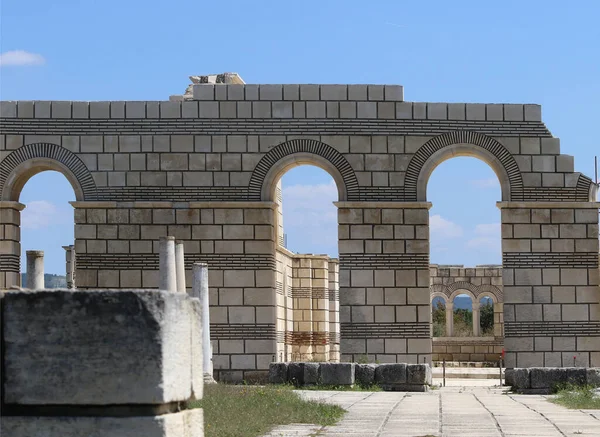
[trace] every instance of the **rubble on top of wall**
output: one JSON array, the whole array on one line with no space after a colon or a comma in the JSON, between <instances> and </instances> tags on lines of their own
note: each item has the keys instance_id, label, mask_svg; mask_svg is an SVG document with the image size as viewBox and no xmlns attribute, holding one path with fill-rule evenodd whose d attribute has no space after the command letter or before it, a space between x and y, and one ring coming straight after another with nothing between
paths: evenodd
<instances>
[{"instance_id":1,"label":"rubble on top of wall","mask_svg":"<svg viewBox=\"0 0 600 437\"><path fill-rule=\"evenodd\" d=\"M172 95L169 100L174 101L189 100L193 99L193 85L212 84L212 85L219 84L237 84L244 85L245 83L238 73L226 72L227 73L217 74L202 75L188 76L192 83L188 85L183 95Z\"/></svg>"}]
</instances>

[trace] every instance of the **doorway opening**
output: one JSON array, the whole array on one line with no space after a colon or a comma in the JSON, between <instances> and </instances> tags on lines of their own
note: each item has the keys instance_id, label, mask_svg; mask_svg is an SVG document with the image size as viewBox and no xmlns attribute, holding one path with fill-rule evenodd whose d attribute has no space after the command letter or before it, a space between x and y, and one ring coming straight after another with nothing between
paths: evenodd
<instances>
[{"instance_id":1,"label":"doorway opening","mask_svg":"<svg viewBox=\"0 0 600 437\"><path fill-rule=\"evenodd\" d=\"M340 361L339 292L338 229L337 208L333 203L339 199L338 189L334 180L327 172L313 165L301 165L288 169L276 183L274 199L277 204L277 254L277 330L285 332L283 342L278 342L278 358L283 361Z\"/></svg>"},{"instance_id":2,"label":"doorway opening","mask_svg":"<svg viewBox=\"0 0 600 437\"><path fill-rule=\"evenodd\" d=\"M25 205L25 209L21 212L20 238L21 252L21 283L23 287L26 283L26 252L30 250L39 250L44 252L44 284L46 288L67 288L67 282L66 263L68 258L65 252L66 248L74 245L74 216L73 207L68 203L75 200L75 194L69 181L60 172L48 170L34 175L24 184L17 201Z\"/></svg>"}]
</instances>

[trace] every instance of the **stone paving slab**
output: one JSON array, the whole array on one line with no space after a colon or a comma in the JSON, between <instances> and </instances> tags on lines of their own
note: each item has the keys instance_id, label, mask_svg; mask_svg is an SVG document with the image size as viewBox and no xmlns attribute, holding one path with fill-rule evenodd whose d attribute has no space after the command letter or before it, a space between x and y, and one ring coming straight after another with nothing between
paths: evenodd
<instances>
[{"instance_id":1,"label":"stone paving slab","mask_svg":"<svg viewBox=\"0 0 600 437\"><path fill-rule=\"evenodd\" d=\"M349 412L335 426L323 427L312 425L291 425L277 428L265 437L286 436L307 437L311 436L354 437L530 437L600 436L600 410L569 410L548 401L548 396L507 394L506 389L498 387L446 387L426 393L375 392L297 391L306 400L316 400L339 405Z\"/></svg>"}]
</instances>

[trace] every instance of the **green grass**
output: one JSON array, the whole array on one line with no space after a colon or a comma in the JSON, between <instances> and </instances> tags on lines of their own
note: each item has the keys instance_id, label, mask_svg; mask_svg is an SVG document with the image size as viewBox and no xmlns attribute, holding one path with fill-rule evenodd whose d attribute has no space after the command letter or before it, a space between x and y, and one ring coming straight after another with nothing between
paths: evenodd
<instances>
[{"instance_id":1,"label":"green grass","mask_svg":"<svg viewBox=\"0 0 600 437\"><path fill-rule=\"evenodd\" d=\"M550 401L554 403L570 409L600 409L600 396L596 395L593 390L593 387L587 386L564 386L559 388L555 396Z\"/></svg>"},{"instance_id":2,"label":"green grass","mask_svg":"<svg viewBox=\"0 0 600 437\"><path fill-rule=\"evenodd\" d=\"M203 400L191 402L189 408L204 408L205 437L257 437L263 435L276 426L294 423L302 423L322 425L331 425L336 423L346 411L339 407L319 402L302 400L289 386L258 386L215 384L204 386L204 396Z\"/></svg>"}]
</instances>

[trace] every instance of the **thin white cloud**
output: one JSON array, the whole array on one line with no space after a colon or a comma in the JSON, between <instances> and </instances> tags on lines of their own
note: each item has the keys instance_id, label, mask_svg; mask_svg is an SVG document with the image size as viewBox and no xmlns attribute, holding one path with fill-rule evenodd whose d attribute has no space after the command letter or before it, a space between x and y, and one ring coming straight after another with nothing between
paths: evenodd
<instances>
[{"instance_id":1,"label":"thin white cloud","mask_svg":"<svg viewBox=\"0 0 600 437\"><path fill-rule=\"evenodd\" d=\"M499 250L501 243L501 223L492 223L490 224L480 224L476 225L474 231L475 237L467 241L466 247L474 249L478 248L492 251L493 250Z\"/></svg>"},{"instance_id":2,"label":"thin white cloud","mask_svg":"<svg viewBox=\"0 0 600 437\"><path fill-rule=\"evenodd\" d=\"M306 185L296 185L284 187L282 191L283 211L283 222L284 232L289 235L293 233L296 241L300 235L304 247L288 247L294 251L303 251L308 250L312 253L329 253L333 251L337 252L338 233L337 228L338 223L337 216L337 208L331 203L338 200L338 190L333 180L328 184Z\"/></svg>"},{"instance_id":3,"label":"thin white cloud","mask_svg":"<svg viewBox=\"0 0 600 437\"><path fill-rule=\"evenodd\" d=\"M38 54L32 53L22 50L14 50L12 51L8 51L0 54L0 66L25 66L42 65L46 62L43 56Z\"/></svg>"},{"instance_id":4,"label":"thin white cloud","mask_svg":"<svg viewBox=\"0 0 600 437\"><path fill-rule=\"evenodd\" d=\"M466 246L469 248L480 248L492 250L492 249L496 249L500 247L500 239L491 237L477 237L467 241Z\"/></svg>"},{"instance_id":5,"label":"thin white cloud","mask_svg":"<svg viewBox=\"0 0 600 437\"><path fill-rule=\"evenodd\" d=\"M501 234L501 224L499 223L493 223L491 224L480 224L476 225L474 232L478 235L491 235L496 236L499 238L501 237L500 232Z\"/></svg>"},{"instance_id":6,"label":"thin white cloud","mask_svg":"<svg viewBox=\"0 0 600 437\"><path fill-rule=\"evenodd\" d=\"M457 238L463 236L463 229L457 224L445 219L439 215L434 215L430 217L430 230L432 238L437 238L435 239L444 238Z\"/></svg>"},{"instance_id":7,"label":"thin white cloud","mask_svg":"<svg viewBox=\"0 0 600 437\"><path fill-rule=\"evenodd\" d=\"M43 201L32 201L27 204L21 215L21 227L24 229L43 229L55 225L63 225L73 223L72 209L69 211L68 207L60 208L50 202L41 200Z\"/></svg>"},{"instance_id":8,"label":"thin white cloud","mask_svg":"<svg viewBox=\"0 0 600 437\"><path fill-rule=\"evenodd\" d=\"M499 182L497 178L491 177L493 178L491 178L472 180L471 183L472 184L479 188L484 189L494 188L499 187Z\"/></svg>"}]
</instances>

